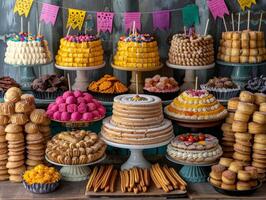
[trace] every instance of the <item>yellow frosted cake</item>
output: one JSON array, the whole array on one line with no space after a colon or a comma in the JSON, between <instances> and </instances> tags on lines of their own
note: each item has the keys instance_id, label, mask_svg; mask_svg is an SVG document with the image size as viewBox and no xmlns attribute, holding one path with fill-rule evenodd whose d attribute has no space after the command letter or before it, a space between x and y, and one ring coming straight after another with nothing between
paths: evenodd
<instances>
[{"instance_id":1,"label":"yellow frosted cake","mask_svg":"<svg viewBox=\"0 0 266 200\"><path fill-rule=\"evenodd\" d=\"M213 95L209 93L205 90L187 90L183 92L183 93L173 100L173 102L165 108L165 112L168 116L179 119L198 120L211 120L220 119L224 118L227 114L227 110L217 101Z\"/></svg>"},{"instance_id":2,"label":"yellow frosted cake","mask_svg":"<svg viewBox=\"0 0 266 200\"><path fill-rule=\"evenodd\" d=\"M104 53L101 40L96 36L92 35L86 35L70 35L65 37L60 40L60 50L59 48L58 53L56 56L56 64L60 66L71 67L84 67L97 66L103 64L103 55Z\"/></svg>"},{"instance_id":3,"label":"yellow frosted cake","mask_svg":"<svg viewBox=\"0 0 266 200\"><path fill-rule=\"evenodd\" d=\"M226 62L241 63L258 63L262 62L266 60L266 51L264 37L264 32L255 31L251 31L245 30L246 31L238 32L223 32L222 35L222 39L220 40L220 44L219 51L217 57L218 59Z\"/></svg>"},{"instance_id":4,"label":"yellow frosted cake","mask_svg":"<svg viewBox=\"0 0 266 200\"><path fill-rule=\"evenodd\" d=\"M118 42L117 51L114 57L114 64L117 66L131 68L143 68L145 69L150 68L154 68L160 66L160 60L157 42L156 41L151 35L147 34L132 34L131 36L125 37L126 36L120 37L119 41Z\"/></svg>"}]
</instances>

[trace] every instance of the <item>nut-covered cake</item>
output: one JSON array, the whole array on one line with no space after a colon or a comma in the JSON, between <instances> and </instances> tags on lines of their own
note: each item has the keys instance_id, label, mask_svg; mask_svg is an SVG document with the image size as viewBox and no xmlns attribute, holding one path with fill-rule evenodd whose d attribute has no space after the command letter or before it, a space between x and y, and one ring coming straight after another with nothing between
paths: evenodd
<instances>
[{"instance_id":1,"label":"nut-covered cake","mask_svg":"<svg viewBox=\"0 0 266 200\"><path fill-rule=\"evenodd\" d=\"M57 163L69 165L74 165L85 164L90 163L99 159L104 156L107 145L98 137L96 133L93 133L89 131L80 130L80 131L65 132L61 132L61 133L55 136L47 143L46 154L49 160Z\"/></svg>"},{"instance_id":2,"label":"nut-covered cake","mask_svg":"<svg viewBox=\"0 0 266 200\"><path fill-rule=\"evenodd\" d=\"M172 158L179 161L195 163L207 163L212 162L218 159L222 154L222 149L219 144L219 142L217 138L211 135L207 134L193 134L189 133L187 134L183 134L178 136L174 139L170 143L167 148L167 154Z\"/></svg>"}]
</instances>

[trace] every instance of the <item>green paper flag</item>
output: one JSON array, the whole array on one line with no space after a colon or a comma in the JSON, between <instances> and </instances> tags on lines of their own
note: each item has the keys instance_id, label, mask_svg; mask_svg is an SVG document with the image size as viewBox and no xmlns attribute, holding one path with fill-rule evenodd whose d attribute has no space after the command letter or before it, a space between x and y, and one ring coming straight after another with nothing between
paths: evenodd
<instances>
[{"instance_id":1,"label":"green paper flag","mask_svg":"<svg viewBox=\"0 0 266 200\"><path fill-rule=\"evenodd\" d=\"M188 5L182 9L183 21L184 26L189 27L193 26L194 25L198 25L199 23L199 11L198 6L194 4L189 4L191 5Z\"/></svg>"}]
</instances>

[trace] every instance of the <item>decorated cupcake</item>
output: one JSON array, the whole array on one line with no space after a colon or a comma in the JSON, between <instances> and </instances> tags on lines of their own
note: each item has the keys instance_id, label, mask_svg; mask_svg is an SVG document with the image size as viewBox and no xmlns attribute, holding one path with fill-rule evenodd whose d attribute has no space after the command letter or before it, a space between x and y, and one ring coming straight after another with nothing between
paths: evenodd
<instances>
[{"instance_id":1,"label":"decorated cupcake","mask_svg":"<svg viewBox=\"0 0 266 200\"><path fill-rule=\"evenodd\" d=\"M232 81L231 78L227 77L215 77L211 79L205 84L200 85L201 89L206 90L212 94L214 95L217 100L228 100L234 97L237 97L239 94L241 90L240 86L239 86Z\"/></svg>"},{"instance_id":2,"label":"decorated cupcake","mask_svg":"<svg viewBox=\"0 0 266 200\"><path fill-rule=\"evenodd\" d=\"M57 97L55 102L50 104L49 105L46 113L47 113L50 118L50 119L62 122L75 122L84 121L88 122L99 119L103 118L105 116L106 110L105 108L98 100L94 99L92 95L88 93L79 91L65 91L62 96Z\"/></svg>"},{"instance_id":3,"label":"decorated cupcake","mask_svg":"<svg viewBox=\"0 0 266 200\"><path fill-rule=\"evenodd\" d=\"M255 77L248 81L247 86L246 84L245 89L253 93L262 93L266 94L266 76L262 75L259 77Z\"/></svg>"},{"instance_id":4,"label":"decorated cupcake","mask_svg":"<svg viewBox=\"0 0 266 200\"><path fill-rule=\"evenodd\" d=\"M143 89L145 94L147 94L154 95L159 97L163 100L171 100L175 98L178 94L179 90L179 87L177 81L172 77L162 77L159 75L155 75L154 77L145 79L145 85Z\"/></svg>"},{"instance_id":5,"label":"decorated cupcake","mask_svg":"<svg viewBox=\"0 0 266 200\"><path fill-rule=\"evenodd\" d=\"M44 75L34 80L31 86L33 92L35 97L39 99L54 99L59 96L63 94L64 91L68 90L68 88L67 81L65 77L57 74L54 74L50 75Z\"/></svg>"},{"instance_id":6,"label":"decorated cupcake","mask_svg":"<svg viewBox=\"0 0 266 200\"><path fill-rule=\"evenodd\" d=\"M103 77L96 81L94 81L88 86L88 90L92 93L99 99L103 101L113 101L113 98L118 95L124 94L128 92L128 88L122 83L114 76L110 75L106 74L108 75L104 75Z\"/></svg>"},{"instance_id":7,"label":"decorated cupcake","mask_svg":"<svg viewBox=\"0 0 266 200\"><path fill-rule=\"evenodd\" d=\"M14 87L20 88L20 85L12 78L8 76L3 76L5 77L1 77L0 80L0 98L3 98L5 93L9 88Z\"/></svg>"}]
</instances>

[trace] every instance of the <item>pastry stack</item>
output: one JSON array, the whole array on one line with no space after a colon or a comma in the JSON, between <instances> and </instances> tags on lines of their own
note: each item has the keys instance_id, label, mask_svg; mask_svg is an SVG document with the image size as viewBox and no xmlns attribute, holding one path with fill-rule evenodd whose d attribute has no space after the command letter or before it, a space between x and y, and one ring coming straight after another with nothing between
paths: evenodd
<instances>
[{"instance_id":1,"label":"pastry stack","mask_svg":"<svg viewBox=\"0 0 266 200\"><path fill-rule=\"evenodd\" d=\"M8 161L8 145L6 139L5 127L9 120L9 118L3 115L0 115L0 181L8 180L9 178L9 176L6 165Z\"/></svg>"},{"instance_id":2,"label":"pastry stack","mask_svg":"<svg viewBox=\"0 0 266 200\"><path fill-rule=\"evenodd\" d=\"M215 186L227 190L249 190L257 186L258 184L258 175L257 170L255 167L249 166L244 167L242 163L229 158L221 158L219 162L219 164L215 165L212 166L212 170L210 174L210 183Z\"/></svg>"}]
</instances>

